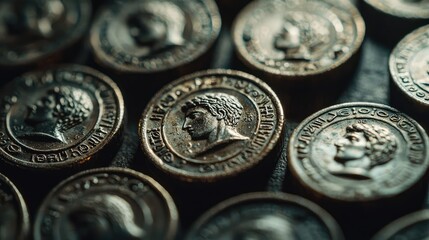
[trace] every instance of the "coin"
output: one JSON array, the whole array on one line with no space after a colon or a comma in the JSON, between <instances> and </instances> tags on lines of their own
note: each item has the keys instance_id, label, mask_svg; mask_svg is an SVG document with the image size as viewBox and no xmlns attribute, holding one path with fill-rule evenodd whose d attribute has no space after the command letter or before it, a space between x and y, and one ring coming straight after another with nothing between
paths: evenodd
<instances>
[{"instance_id":1,"label":"coin","mask_svg":"<svg viewBox=\"0 0 429 240\"><path fill-rule=\"evenodd\" d=\"M102 151L106 150L116 142L121 135L124 123L124 104L121 92L113 81L103 74L97 71L86 67L75 65L68 65L30 73L17 78L0 91L0 155L3 160L12 165L30 169L49 169L53 170L78 166L90 162Z\"/></svg>"},{"instance_id":2,"label":"coin","mask_svg":"<svg viewBox=\"0 0 429 240\"><path fill-rule=\"evenodd\" d=\"M391 15L407 19L429 19L429 1L425 0L365 0L364 2L369 5L381 12Z\"/></svg>"},{"instance_id":3,"label":"coin","mask_svg":"<svg viewBox=\"0 0 429 240\"><path fill-rule=\"evenodd\" d=\"M22 196L18 190L12 182L8 178L1 174L0 175L0 239L5 240L16 240L14 239L22 240L27 239L30 227L29 218L26 205L24 200Z\"/></svg>"},{"instance_id":4,"label":"coin","mask_svg":"<svg viewBox=\"0 0 429 240\"><path fill-rule=\"evenodd\" d=\"M429 51L429 26L424 26L412 32L397 44L390 56L389 63L389 67L391 78L394 84L393 85L407 100L411 104L407 104L407 108L414 106L415 109L419 109L422 112L427 112L429 108L429 59L428 55Z\"/></svg>"},{"instance_id":5,"label":"coin","mask_svg":"<svg viewBox=\"0 0 429 240\"><path fill-rule=\"evenodd\" d=\"M239 59L247 66L268 77L287 79L308 78L330 73L339 74L341 68L352 62L352 57L356 55L361 46L365 32L365 24L357 9L349 1L325 0L321 1L317 0L279 0L269 1L259 0L251 3L242 10L236 19L233 28L233 39Z\"/></svg>"},{"instance_id":6,"label":"coin","mask_svg":"<svg viewBox=\"0 0 429 240\"><path fill-rule=\"evenodd\" d=\"M346 103L333 106L322 110L309 117L298 126L291 136L288 148L290 170L300 184L308 189L314 194L328 199L346 202L368 202L374 200L385 200L402 194L421 181L427 172L429 164L428 136L419 124L406 115L388 106L372 103Z\"/></svg>"},{"instance_id":7,"label":"coin","mask_svg":"<svg viewBox=\"0 0 429 240\"><path fill-rule=\"evenodd\" d=\"M422 210L407 215L393 222L385 227L376 234L372 239L375 240L401 239L414 240L428 239L429 235L429 210Z\"/></svg>"},{"instance_id":8,"label":"coin","mask_svg":"<svg viewBox=\"0 0 429 240\"><path fill-rule=\"evenodd\" d=\"M171 197L165 189L150 177L129 169L111 167L90 170L82 172L63 181L50 192L39 209L35 222L34 233L35 240L44 239L163 239L169 240L175 238L178 224L178 213L175 205Z\"/></svg>"},{"instance_id":9,"label":"coin","mask_svg":"<svg viewBox=\"0 0 429 240\"><path fill-rule=\"evenodd\" d=\"M185 68L199 61L203 55L207 53L219 35L221 24L220 16L214 0L190 0L186 1L174 0L150 0L142 1L131 0L109 5L96 19L91 31L91 46L97 62L103 66L121 73L155 73L178 68Z\"/></svg>"},{"instance_id":10,"label":"coin","mask_svg":"<svg viewBox=\"0 0 429 240\"><path fill-rule=\"evenodd\" d=\"M272 240L291 239L343 239L342 232L335 220L324 210L315 204L303 198L289 194L279 193L259 192L245 194L232 198L220 203L211 209L198 219L189 232L186 239L192 240L205 239L221 239L225 240L242 239L268 239Z\"/></svg>"},{"instance_id":11,"label":"coin","mask_svg":"<svg viewBox=\"0 0 429 240\"><path fill-rule=\"evenodd\" d=\"M91 16L91 2L87 0L76 1L72 0L32 0L26 1L6 0L0 2L0 66L5 67L13 67L39 63L76 43L84 34L89 24Z\"/></svg>"},{"instance_id":12,"label":"coin","mask_svg":"<svg viewBox=\"0 0 429 240\"><path fill-rule=\"evenodd\" d=\"M149 103L141 117L139 125L139 131L142 149L155 165L168 174L189 181L212 181L236 175L258 164L275 146L282 132L284 119L282 107L274 92L262 81L248 74L231 70L208 70L189 75L181 78L166 86L157 93Z\"/></svg>"}]
</instances>

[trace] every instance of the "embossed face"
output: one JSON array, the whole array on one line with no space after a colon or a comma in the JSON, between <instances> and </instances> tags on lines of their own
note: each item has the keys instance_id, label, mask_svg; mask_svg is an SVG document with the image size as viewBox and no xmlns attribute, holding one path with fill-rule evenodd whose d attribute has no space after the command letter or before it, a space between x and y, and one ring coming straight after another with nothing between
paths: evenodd
<instances>
[{"instance_id":1,"label":"embossed face","mask_svg":"<svg viewBox=\"0 0 429 240\"><path fill-rule=\"evenodd\" d=\"M275 41L275 48L285 50L293 48L298 48L301 44L301 34L300 29L291 22L286 20L283 25L282 31L276 36Z\"/></svg>"},{"instance_id":2,"label":"embossed face","mask_svg":"<svg viewBox=\"0 0 429 240\"><path fill-rule=\"evenodd\" d=\"M182 128L188 132L193 140L207 139L212 132L215 131L218 125L218 121L216 117L211 114L208 110L202 107L195 107L188 110L185 114L185 120L183 124Z\"/></svg>"},{"instance_id":3,"label":"embossed face","mask_svg":"<svg viewBox=\"0 0 429 240\"><path fill-rule=\"evenodd\" d=\"M257 218L249 220L244 220L235 227L228 233L221 237L221 239L230 240L263 240L267 239L276 240L288 239L292 240L295 239L294 232L292 228L290 223L284 218L279 216L268 215L266 216L261 216Z\"/></svg>"},{"instance_id":4,"label":"embossed face","mask_svg":"<svg viewBox=\"0 0 429 240\"><path fill-rule=\"evenodd\" d=\"M337 148L337 153L335 157L337 160L344 161L358 159L362 158L365 156L366 152L367 141L363 133L364 132L351 132L347 133L334 144Z\"/></svg>"},{"instance_id":5,"label":"embossed face","mask_svg":"<svg viewBox=\"0 0 429 240\"><path fill-rule=\"evenodd\" d=\"M144 46L152 47L160 42L160 41L165 42L167 37L168 28L167 23L160 18L150 13L139 13L131 16L128 20L129 32L132 37L137 45Z\"/></svg>"},{"instance_id":6,"label":"embossed face","mask_svg":"<svg viewBox=\"0 0 429 240\"><path fill-rule=\"evenodd\" d=\"M80 201L77 207L68 214L68 220L74 235L79 239L140 239L144 237L145 231L134 222L135 218L132 206L124 199L116 195L104 194L87 197Z\"/></svg>"}]
</instances>

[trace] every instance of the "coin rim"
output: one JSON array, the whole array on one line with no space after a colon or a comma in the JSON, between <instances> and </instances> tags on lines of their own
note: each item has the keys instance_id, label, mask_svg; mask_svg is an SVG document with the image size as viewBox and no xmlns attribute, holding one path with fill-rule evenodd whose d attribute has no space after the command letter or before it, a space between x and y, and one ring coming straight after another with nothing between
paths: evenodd
<instances>
[{"instance_id":1,"label":"coin rim","mask_svg":"<svg viewBox=\"0 0 429 240\"><path fill-rule=\"evenodd\" d=\"M412 182L410 182L410 187L415 186L423 177L429 173L429 149L428 145L429 141L429 137L419 123L407 115L389 106L382 104L370 102L348 102L331 106L318 111L305 119L295 128L290 137L287 149L288 155L288 168L296 180L306 189L310 190L312 195L322 196L327 199L335 201L348 202L346 203L367 202L381 200L400 195L407 191L409 189L404 189L401 191L394 194L387 194L380 196L374 196L358 199L345 198L338 195L332 195L319 188L319 185L309 178L307 174L303 171L298 162L294 145L298 137L299 132L312 120L323 114L335 109L339 109L362 106L388 110L394 112L396 112L407 118L416 128L420 133L425 144L426 152L426 170L420 172L418 177Z\"/></svg>"},{"instance_id":2,"label":"coin rim","mask_svg":"<svg viewBox=\"0 0 429 240\"><path fill-rule=\"evenodd\" d=\"M168 240L172 240L177 234L178 227L179 223L179 214L175 203L171 196L163 186L151 177L135 170L127 168L115 167L104 167L102 168L97 168L80 172L71 176L64 180L54 187L44 199L37 212L36 217L34 221L34 227L33 231L34 239L42 239L40 233L39 228L40 230L41 219L44 215L43 213L49 205L51 198L61 191L63 187L72 182L86 176L90 176L94 174L100 173L115 174L113 173L126 174L132 176L139 179L147 184L160 196L161 200L164 200L166 205L170 219L166 232L165 239Z\"/></svg>"},{"instance_id":3,"label":"coin rim","mask_svg":"<svg viewBox=\"0 0 429 240\"><path fill-rule=\"evenodd\" d=\"M93 8L91 0L81 0L77 1L71 0L71 2L79 4L81 20L77 24L78 26L76 27L75 34L68 38L63 38L63 44L57 48L48 52L32 58L17 62L9 61L0 62L0 67L21 67L33 64L38 64L38 61L42 61L54 56L57 54L61 53L76 44L79 40L84 38L87 30L89 28L92 16L92 12Z\"/></svg>"},{"instance_id":4,"label":"coin rim","mask_svg":"<svg viewBox=\"0 0 429 240\"><path fill-rule=\"evenodd\" d=\"M93 148L92 154L75 157L69 159L63 162L47 163L35 163L16 158L4 153L6 151L0 150L0 159L10 165L17 166L23 168L37 170L59 170L69 168L78 167L87 162L90 161L106 150L105 148L112 144L116 137L120 136L121 133L125 126L125 109L123 96L118 86L111 78L97 70L89 67L75 64L63 64L44 69L31 71L17 77L6 85L0 90L0 95L7 88L12 88L16 81L21 78L30 75L39 75L48 72L63 71L78 72L82 72L93 77L95 81L100 81L107 85L114 94L117 106L116 122L110 133L97 147ZM69 147L64 150L71 149Z\"/></svg>"},{"instance_id":5,"label":"coin rim","mask_svg":"<svg viewBox=\"0 0 429 240\"><path fill-rule=\"evenodd\" d=\"M10 179L1 173L0 174L0 181L6 184L12 191L14 195L15 201L19 206L20 215L19 224L21 226L18 233L19 235L17 239L23 240L28 238L30 229L30 223L28 210L24 199L20 192Z\"/></svg>"},{"instance_id":6,"label":"coin rim","mask_svg":"<svg viewBox=\"0 0 429 240\"><path fill-rule=\"evenodd\" d=\"M396 87L402 94L406 96L407 99L414 103L423 105L425 108L429 108L429 101L425 101L422 99L417 98L417 97L408 91L402 86L399 78L398 77L398 73L395 69L396 56L399 52L399 51L404 49L408 46L414 43L416 39L427 33L429 34L429 25L425 25L416 29L409 33L399 41L391 52L389 58L389 70L390 80L394 83ZM409 69L407 65L407 72L408 72L412 81L413 86L417 87L417 88L426 93L426 94L429 99L429 92L423 89L414 82L414 80L411 76L411 71L410 73ZM428 44L429 46L429 38L427 38ZM408 60L407 64L408 66L409 62Z\"/></svg>"},{"instance_id":7,"label":"coin rim","mask_svg":"<svg viewBox=\"0 0 429 240\"><path fill-rule=\"evenodd\" d=\"M110 9L117 4L112 3L102 9L96 16L91 28L89 38L89 43L92 54L98 64L104 67L109 68L122 73L131 74L135 73L142 74L147 74L158 73L184 67L195 62L204 56L214 45L220 34L222 23L220 13L218 7L214 1L215 0L199 0L205 6L206 6L212 22L211 26L212 30L211 35L205 45L197 51L192 52L188 58L184 61L176 62L165 67L154 69L147 69L130 65L130 66L118 63L115 62L113 57L105 53L101 46L101 42L99 36L99 29L105 18L105 14L111 11ZM176 2L171 0L168 2Z\"/></svg>"},{"instance_id":8,"label":"coin rim","mask_svg":"<svg viewBox=\"0 0 429 240\"><path fill-rule=\"evenodd\" d=\"M270 67L256 61L251 57L241 41L242 31L237 31L243 29L249 16L252 16L252 12L259 7L261 3L265 2L265 0L254 0L242 9L235 19L232 26L232 37L236 55L248 68L255 69L263 73L267 73L275 77L293 80L294 77L312 77L327 74L325 73L330 72L343 66L351 61L356 54L360 51L365 36L366 28L364 20L357 8L350 2L348 2L337 0L338 2L328 1L334 5L344 4L340 8L345 12L349 11L350 15L354 21L356 29L356 37L353 46L351 46L352 50L348 52L346 56L340 61L336 61L328 67L313 71L305 71L301 72L288 70L284 71ZM349 9L345 9L346 6Z\"/></svg>"},{"instance_id":9,"label":"coin rim","mask_svg":"<svg viewBox=\"0 0 429 240\"><path fill-rule=\"evenodd\" d=\"M388 4L379 3L381 2L379 0L373 1L375 0L364 0L365 3L369 6L373 8L382 13L387 14L392 16L410 20L429 20L429 13L420 12L420 14L416 15L411 14L408 12L401 11L401 9L397 9L388 7L384 7Z\"/></svg>"},{"instance_id":10,"label":"coin rim","mask_svg":"<svg viewBox=\"0 0 429 240\"><path fill-rule=\"evenodd\" d=\"M191 229L185 237L186 240L192 240L193 238L200 228L206 224L214 217L221 214L234 206L249 202L271 201L273 200L277 202L296 205L300 207L308 210L314 214L327 228L333 240L341 240L345 238L340 227L333 217L325 210L311 201L299 196L281 192L254 192L252 193L246 193L230 198L219 203L212 207L197 219L192 225Z\"/></svg>"},{"instance_id":11,"label":"coin rim","mask_svg":"<svg viewBox=\"0 0 429 240\"><path fill-rule=\"evenodd\" d=\"M171 176L175 177L188 182L213 182L222 179L228 178L239 174L248 170L262 162L269 153L274 150L284 129L285 121L283 108L279 99L273 90L265 82L254 76L241 71L226 69L210 69L196 72L182 77L174 81L160 89L147 105L139 120L138 126L138 130L140 142L140 146L143 152L157 168ZM273 130L273 135L267 143L265 148L261 150L260 154L247 164L242 166L238 169L228 172L217 171L214 173L196 173L172 167L167 164L154 153L148 143L146 129L147 123L149 119L147 117L152 106L154 106L164 94L176 86L193 79L198 78L205 77L207 76L226 76L238 78L254 84L262 90L270 99L277 112L277 119L278 123L275 130Z\"/></svg>"},{"instance_id":12,"label":"coin rim","mask_svg":"<svg viewBox=\"0 0 429 240\"><path fill-rule=\"evenodd\" d=\"M373 240L391 239L392 237L400 231L417 223L423 221L428 221L429 223L429 209L424 209L406 215L390 223L377 232L372 239Z\"/></svg>"}]
</instances>

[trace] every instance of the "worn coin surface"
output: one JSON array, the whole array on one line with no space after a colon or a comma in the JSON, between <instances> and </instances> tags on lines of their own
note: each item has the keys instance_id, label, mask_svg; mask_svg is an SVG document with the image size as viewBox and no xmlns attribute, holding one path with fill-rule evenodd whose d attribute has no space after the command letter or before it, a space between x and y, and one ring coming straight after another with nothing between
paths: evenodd
<instances>
[{"instance_id":1,"label":"worn coin surface","mask_svg":"<svg viewBox=\"0 0 429 240\"><path fill-rule=\"evenodd\" d=\"M331 71L348 62L359 50L365 35L365 24L357 9L349 1L327 0L278 0L268 1L261 0L253 2L243 9L236 19L233 28L233 39L239 58L248 66L261 72L268 73L277 77L289 78L314 76Z\"/></svg>"},{"instance_id":2,"label":"worn coin surface","mask_svg":"<svg viewBox=\"0 0 429 240\"><path fill-rule=\"evenodd\" d=\"M365 0L365 2L377 10L394 16L411 19L429 19L429 1L425 0Z\"/></svg>"},{"instance_id":3,"label":"worn coin surface","mask_svg":"<svg viewBox=\"0 0 429 240\"><path fill-rule=\"evenodd\" d=\"M301 184L319 196L331 199L350 202L362 202L389 198L399 195L420 181L427 171L429 164L428 137L420 125L412 119L392 108L384 105L372 103L347 103L330 107L322 110L309 117L298 126L291 136L288 149L289 155L289 166L292 173Z\"/></svg>"},{"instance_id":4,"label":"worn coin surface","mask_svg":"<svg viewBox=\"0 0 429 240\"><path fill-rule=\"evenodd\" d=\"M120 72L133 73L153 73L183 67L197 60L209 50L219 35L221 24L220 15L215 2L211 0L147 0L143 1L129 0L113 4L106 8L97 18L92 28L90 41L96 60L104 66Z\"/></svg>"},{"instance_id":5,"label":"worn coin surface","mask_svg":"<svg viewBox=\"0 0 429 240\"><path fill-rule=\"evenodd\" d=\"M343 238L342 232L334 219L324 210L315 204L303 198L297 196L281 193L258 192L245 194L232 198L220 203L211 209L198 219L190 231L186 239L190 240L215 239L231 240L242 239L268 239L272 240L295 239L329 239L334 240Z\"/></svg>"},{"instance_id":6,"label":"worn coin surface","mask_svg":"<svg viewBox=\"0 0 429 240\"><path fill-rule=\"evenodd\" d=\"M139 131L143 151L160 169L176 177L189 181L212 181L222 178L233 176L256 165L273 149L280 137L283 127L284 117L281 105L275 94L265 83L249 74L231 70L208 70L186 76L168 85L159 91L150 102L142 115L139 125Z\"/></svg>"},{"instance_id":7,"label":"worn coin surface","mask_svg":"<svg viewBox=\"0 0 429 240\"><path fill-rule=\"evenodd\" d=\"M390 56L389 66L391 77L396 87L399 88L401 93L422 109L429 110L429 26L424 26L412 32L397 44Z\"/></svg>"},{"instance_id":8,"label":"worn coin surface","mask_svg":"<svg viewBox=\"0 0 429 240\"><path fill-rule=\"evenodd\" d=\"M417 240L425 240L429 239L429 210L425 209L427 210L423 210L409 214L393 222L385 227L375 235L372 239L375 240L392 240L396 239Z\"/></svg>"},{"instance_id":9,"label":"worn coin surface","mask_svg":"<svg viewBox=\"0 0 429 240\"><path fill-rule=\"evenodd\" d=\"M86 30L89 24L91 15L91 1L87 0L30 0L26 1L8 0L4 0L0 2L0 66L6 67L27 65L36 63L69 47L82 37Z\"/></svg>"},{"instance_id":10,"label":"worn coin surface","mask_svg":"<svg viewBox=\"0 0 429 240\"><path fill-rule=\"evenodd\" d=\"M24 200L20 193L11 181L4 176L5 175L0 174L0 239L5 240L22 240L27 239L30 227L29 218L26 205Z\"/></svg>"},{"instance_id":11,"label":"worn coin surface","mask_svg":"<svg viewBox=\"0 0 429 240\"><path fill-rule=\"evenodd\" d=\"M0 157L7 163L21 167L35 169L58 169L80 165L93 159L99 151L106 150L107 146L117 140L121 134L124 123L124 104L121 92L114 82L102 73L86 67L75 65L57 67L36 72L29 73L15 79L0 92Z\"/></svg>"},{"instance_id":12,"label":"worn coin surface","mask_svg":"<svg viewBox=\"0 0 429 240\"><path fill-rule=\"evenodd\" d=\"M178 224L178 213L172 198L162 186L150 177L129 169L111 167L89 170L70 177L61 183L51 191L44 201L38 212L35 222L34 233L35 240L44 239L161 239L170 240L175 238Z\"/></svg>"}]
</instances>

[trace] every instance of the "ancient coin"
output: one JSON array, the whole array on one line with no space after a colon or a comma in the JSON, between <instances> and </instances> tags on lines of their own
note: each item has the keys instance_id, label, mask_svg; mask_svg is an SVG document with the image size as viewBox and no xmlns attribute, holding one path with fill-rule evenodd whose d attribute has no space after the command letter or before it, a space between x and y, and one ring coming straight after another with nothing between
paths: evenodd
<instances>
[{"instance_id":1,"label":"ancient coin","mask_svg":"<svg viewBox=\"0 0 429 240\"><path fill-rule=\"evenodd\" d=\"M342 66L347 65L360 48L365 35L365 24L357 9L349 1L327 0L277 0L269 1L259 0L251 3L243 9L236 19L233 28L233 39L239 58L250 68L276 78L290 79L310 77L335 72Z\"/></svg>"},{"instance_id":2,"label":"ancient coin","mask_svg":"<svg viewBox=\"0 0 429 240\"><path fill-rule=\"evenodd\" d=\"M403 18L414 19L429 19L429 0L365 0L365 3L368 4L379 11L384 13Z\"/></svg>"},{"instance_id":3,"label":"ancient coin","mask_svg":"<svg viewBox=\"0 0 429 240\"><path fill-rule=\"evenodd\" d=\"M30 64L36 64L40 61L53 55L69 47L75 43L83 36L89 24L91 15L91 1L87 0L73 1L75 0L30 0L28 1L6 0L0 2L0 66L6 67L19 66Z\"/></svg>"},{"instance_id":4,"label":"ancient coin","mask_svg":"<svg viewBox=\"0 0 429 240\"><path fill-rule=\"evenodd\" d=\"M390 56L389 67L392 81L401 94L407 98L415 107L427 112L429 109L429 32L429 26L424 26L414 31L408 35L401 41L396 46Z\"/></svg>"},{"instance_id":5,"label":"ancient coin","mask_svg":"<svg viewBox=\"0 0 429 240\"><path fill-rule=\"evenodd\" d=\"M168 85L159 91L150 102L142 115L139 125L139 131L143 151L159 168L169 174L187 181L212 181L227 177L233 176L256 165L274 148L282 132L284 119L282 107L278 99L270 88L260 80L250 75L241 72L230 70L208 70L186 76Z\"/></svg>"},{"instance_id":6,"label":"ancient coin","mask_svg":"<svg viewBox=\"0 0 429 240\"><path fill-rule=\"evenodd\" d=\"M46 198L38 211L34 227L34 240L47 239L161 239L170 240L175 239L178 223L178 213L175 205L171 197L162 186L150 177L129 169L111 167L84 171L65 180L52 190Z\"/></svg>"},{"instance_id":7,"label":"ancient coin","mask_svg":"<svg viewBox=\"0 0 429 240\"><path fill-rule=\"evenodd\" d=\"M221 239L225 240L246 239L268 239L272 240L295 239L327 239L334 240L343 239L342 232L333 218L323 209L311 202L303 198L297 196L281 193L260 192L245 194L224 201L211 209L198 219L188 234L186 239L193 240L198 240Z\"/></svg>"},{"instance_id":8,"label":"ancient coin","mask_svg":"<svg viewBox=\"0 0 429 240\"><path fill-rule=\"evenodd\" d=\"M385 227L375 235L372 239L375 240L392 240L397 239L416 240L429 239L429 210L420 210L422 211L415 212L405 216L393 222Z\"/></svg>"},{"instance_id":9,"label":"ancient coin","mask_svg":"<svg viewBox=\"0 0 429 240\"><path fill-rule=\"evenodd\" d=\"M124 104L121 92L114 82L102 73L86 67L74 65L53 68L29 73L15 79L0 92L0 155L3 161L21 167L35 169L56 169L77 166L88 162L117 141L122 131L124 123Z\"/></svg>"},{"instance_id":10,"label":"ancient coin","mask_svg":"<svg viewBox=\"0 0 429 240\"><path fill-rule=\"evenodd\" d=\"M90 41L96 61L105 67L121 72L130 73L152 73L185 67L192 64L208 52L219 35L221 24L220 16L214 0L149 0L143 1L129 0L113 4L103 10L96 20L92 28Z\"/></svg>"},{"instance_id":11,"label":"ancient coin","mask_svg":"<svg viewBox=\"0 0 429 240\"><path fill-rule=\"evenodd\" d=\"M5 240L22 240L27 239L29 231L30 226L29 221L29 217L26 205L24 200L20 193L11 181L7 178L4 175L0 174L0 239Z\"/></svg>"},{"instance_id":12,"label":"ancient coin","mask_svg":"<svg viewBox=\"0 0 429 240\"><path fill-rule=\"evenodd\" d=\"M371 200L383 200L392 198L408 190L413 186L420 182L427 171L429 163L428 137L420 125L408 116L388 106L372 103L347 103L330 107L322 110L309 117L298 126L291 136L288 148L290 170L299 183L318 196L322 196L329 199L351 202L367 202Z\"/></svg>"}]
</instances>

